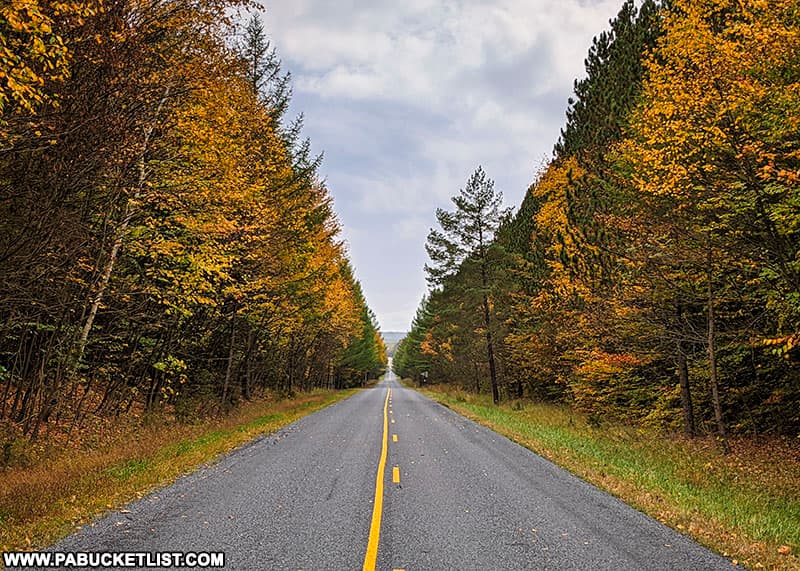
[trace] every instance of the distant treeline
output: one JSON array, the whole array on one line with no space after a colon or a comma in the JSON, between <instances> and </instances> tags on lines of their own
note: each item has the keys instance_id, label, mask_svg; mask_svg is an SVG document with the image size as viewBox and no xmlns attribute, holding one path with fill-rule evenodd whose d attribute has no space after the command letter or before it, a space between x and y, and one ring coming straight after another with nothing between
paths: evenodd
<instances>
[{"instance_id":1,"label":"distant treeline","mask_svg":"<svg viewBox=\"0 0 800 571\"><path fill-rule=\"evenodd\" d=\"M431 293L420 305L411 332L395 353L395 369L406 378L459 384L474 391L487 391L495 367L499 399L525 398L572 403L600 422L604 417L643 422L689 433L778 433L796 435L800 429L800 4L795 0L646 0L639 6L628 0L608 29L596 38L585 60L586 78L576 81L565 124L550 163L539 173L514 216L503 216L493 228L489 209L478 209L493 240L484 249L470 244L457 266L446 271L448 225L468 210L457 200L455 213L440 214L443 230L429 237Z\"/></svg>"},{"instance_id":2,"label":"distant treeline","mask_svg":"<svg viewBox=\"0 0 800 571\"><path fill-rule=\"evenodd\" d=\"M248 6L235 0L13 0L0 6L0 445L22 437L34 439L46 430L72 431L90 417L166 410L185 418L215 413L269 389L286 394L315 387L347 387L379 374L386 360L383 343L341 242L330 196L317 173L320 162L301 135L301 122L284 120L291 93L290 81L256 16L240 30L226 16Z\"/></svg>"}]
</instances>

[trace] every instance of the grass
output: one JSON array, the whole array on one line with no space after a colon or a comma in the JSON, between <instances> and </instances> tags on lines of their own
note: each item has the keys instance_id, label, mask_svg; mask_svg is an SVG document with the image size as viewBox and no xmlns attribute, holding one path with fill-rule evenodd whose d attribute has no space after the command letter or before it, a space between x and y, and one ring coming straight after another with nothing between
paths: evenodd
<instances>
[{"instance_id":1,"label":"grass","mask_svg":"<svg viewBox=\"0 0 800 571\"><path fill-rule=\"evenodd\" d=\"M337 392L317 391L286 400L266 399L247 403L225 418L189 425L161 420L144 427L140 423L119 429L119 435L106 445L80 450L71 450L43 456L28 466L0 469L0 551L40 549L84 525L104 511L119 508L131 501L172 482L178 477L261 435L272 432L300 418L353 394L355 390Z\"/></svg>"},{"instance_id":2,"label":"grass","mask_svg":"<svg viewBox=\"0 0 800 571\"><path fill-rule=\"evenodd\" d=\"M598 427L589 425L584 417L567 407L515 401L495 408L489 397L472 395L452 388L438 386L421 391L437 401L546 457L584 479L604 489L651 516L750 569L800 570L800 461L797 441L743 439L732 441L732 454L724 455L711 439L690 440L629 426L605 424Z\"/></svg>"}]
</instances>

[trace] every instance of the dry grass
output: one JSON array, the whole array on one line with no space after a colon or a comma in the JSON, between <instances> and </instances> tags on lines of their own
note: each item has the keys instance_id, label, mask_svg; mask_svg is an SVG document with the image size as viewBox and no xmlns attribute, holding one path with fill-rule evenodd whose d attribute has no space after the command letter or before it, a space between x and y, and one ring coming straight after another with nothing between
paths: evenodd
<instances>
[{"instance_id":1,"label":"dry grass","mask_svg":"<svg viewBox=\"0 0 800 571\"><path fill-rule=\"evenodd\" d=\"M0 551L42 548L87 523L103 511L120 507L130 501L175 480L179 476L260 435L274 431L302 417L353 394L356 391L317 391L286 400L267 398L245 404L227 417L191 425L164 420L118 426L113 441L83 450L65 450L40 457L29 466L0 469Z\"/></svg>"},{"instance_id":2,"label":"dry grass","mask_svg":"<svg viewBox=\"0 0 800 571\"><path fill-rule=\"evenodd\" d=\"M439 386L423 391L427 396L541 454L586 480L604 489L666 524L750 569L800 570L800 455L797 441L772 439L743 439L732 442L732 454L724 455L711 439L688 440L624 425L589 426L584 417L566 407L514 402L496 408L488 398Z\"/></svg>"}]
</instances>

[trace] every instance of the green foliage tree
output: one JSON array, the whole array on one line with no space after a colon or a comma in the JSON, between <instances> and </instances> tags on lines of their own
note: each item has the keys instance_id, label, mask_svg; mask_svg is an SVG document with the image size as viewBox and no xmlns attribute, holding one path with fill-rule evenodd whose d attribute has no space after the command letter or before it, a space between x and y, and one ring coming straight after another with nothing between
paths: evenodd
<instances>
[{"instance_id":1,"label":"green foliage tree","mask_svg":"<svg viewBox=\"0 0 800 571\"><path fill-rule=\"evenodd\" d=\"M798 23L796 1L713 1L627 2L605 32L596 38L586 60L586 77L577 81L553 160L540 171L516 215L500 225L486 250L492 257L491 307L493 356L508 388L535 398L565 400L600 419L608 417L683 429L687 436L715 431L724 446L728 432L796 432L798 425L797 259L798 255L796 104ZM433 290L400 353L399 368L413 362L437 379L480 391L481 385L467 382L475 364L475 332L487 329L475 321L470 296L482 290L479 265L471 262L458 241L438 233L431 236ZM445 212L444 223L456 226L455 214Z\"/></svg>"},{"instance_id":2,"label":"green foliage tree","mask_svg":"<svg viewBox=\"0 0 800 571\"><path fill-rule=\"evenodd\" d=\"M494 182L488 178L482 168L478 167L459 194L451 199L456 208L453 212L437 208L436 216L442 230L430 230L426 246L432 264L424 266L431 286L443 286L460 271L467 272L475 268L480 278L471 289L480 296L485 342L493 399L495 404L499 403L499 392L492 334L492 314L490 298L492 285L491 246L494 235L503 220L510 214L510 210L502 208L502 193L494 190Z\"/></svg>"},{"instance_id":3,"label":"green foliage tree","mask_svg":"<svg viewBox=\"0 0 800 571\"><path fill-rule=\"evenodd\" d=\"M379 374L385 362L384 346L340 240L330 197L317 172L322 157L311 155L309 141L301 139L301 120L285 121L292 86L256 17L249 22L241 49L231 51L232 9L243 4L235 0L133 1L108 5L48 1L19 3L0 9L0 28L13 27L13 34L0 40L2 82L0 132L0 407L2 433L12 438L62 434L91 423L91 417L167 412L183 418L217 413L267 390L283 393L335 385L337 369L357 378ZM8 76L9 65L18 66L21 76Z\"/></svg>"},{"instance_id":4,"label":"green foliage tree","mask_svg":"<svg viewBox=\"0 0 800 571\"><path fill-rule=\"evenodd\" d=\"M393 370L402 378L410 378L419 384L428 375L431 368L430 356L423 353L422 347L432 317L428 307L429 303L427 295L421 301L417 309L408 334L398 343L393 360Z\"/></svg>"}]
</instances>

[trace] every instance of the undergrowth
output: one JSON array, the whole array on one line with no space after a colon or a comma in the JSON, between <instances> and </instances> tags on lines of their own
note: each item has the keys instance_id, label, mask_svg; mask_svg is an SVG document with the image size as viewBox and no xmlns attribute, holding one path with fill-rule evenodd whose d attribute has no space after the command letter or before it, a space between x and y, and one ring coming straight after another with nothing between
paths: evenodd
<instances>
[{"instance_id":1,"label":"undergrowth","mask_svg":"<svg viewBox=\"0 0 800 571\"><path fill-rule=\"evenodd\" d=\"M147 423L130 424L118 427L116 437L100 446L84 446L80 449L50 449L19 466L0 468L0 551L40 549L89 522L103 511L117 508L175 480L179 476L263 434L272 432L302 417L353 394L354 390L336 392L322 391L301 394L293 399L267 398L245 404L224 418L199 422L191 425L165 419L148 419Z\"/></svg>"}]
</instances>

